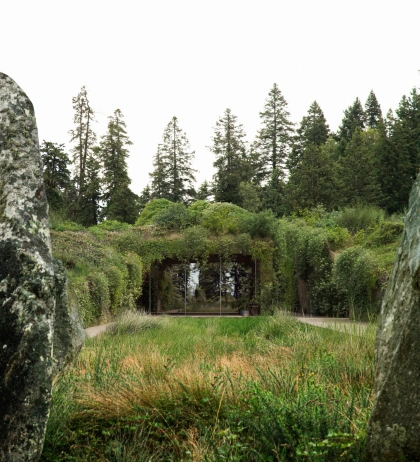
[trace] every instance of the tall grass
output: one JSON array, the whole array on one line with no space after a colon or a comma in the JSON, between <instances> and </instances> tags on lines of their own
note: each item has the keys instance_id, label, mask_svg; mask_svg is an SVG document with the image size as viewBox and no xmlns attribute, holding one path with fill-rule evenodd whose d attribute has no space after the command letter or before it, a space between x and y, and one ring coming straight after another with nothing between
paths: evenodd
<instances>
[{"instance_id":1,"label":"tall grass","mask_svg":"<svg viewBox=\"0 0 420 462\"><path fill-rule=\"evenodd\" d=\"M373 382L373 351L374 329L370 327L364 335L347 334L301 324L284 315L270 317L225 319L168 319L156 329L142 329L129 335L118 332L89 340L74 370L61 377L54 387L53 404L42 461L70 460L105 461L193 460L198 461L228 460L232 461L347 460L363 461L366 426L371 406Z\"/></svg>"},{"instance_id":2,"label":"tall grass","mask_svg":"<svg viewBox=\"0 0 420 462\"><path fill-rule=\"evenodd\" d=\"M361 230L368 231L372 229L385 220L385 212L378 207L371 205L364 205L362 204L357 206L344 208L336 217L336 221L338 225L344 228L347 228L350 233L354 234Z\"/></svg>"}]
</instances>

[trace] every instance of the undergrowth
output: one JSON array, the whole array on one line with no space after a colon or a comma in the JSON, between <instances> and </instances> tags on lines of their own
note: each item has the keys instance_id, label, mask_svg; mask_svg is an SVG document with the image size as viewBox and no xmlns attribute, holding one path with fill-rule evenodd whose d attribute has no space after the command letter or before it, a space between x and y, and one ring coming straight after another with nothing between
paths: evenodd
<instances>
[{"instance_id":1,"label":"undergrowth","mask_svg":"<svg viewBox=\"0 0 420 462\"><path fill-rule=\"evenodd\" d=\"M159 328L140 329L130 334L106 334L88 341L74 369L61 376L54 385L53 401L42 461L218 461L363 461L367 422L372 404L374 327L368 327L366 333L355 332L351 335L301 324L282 314L269 317L242 318L178 319L171 318L159 321Z\"/></svg>"}]
</instances>

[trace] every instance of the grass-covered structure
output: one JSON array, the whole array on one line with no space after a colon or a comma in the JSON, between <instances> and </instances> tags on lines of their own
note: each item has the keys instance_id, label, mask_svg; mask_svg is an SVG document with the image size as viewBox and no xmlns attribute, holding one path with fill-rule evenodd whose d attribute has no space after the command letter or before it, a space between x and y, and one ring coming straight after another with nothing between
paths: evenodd
<instances>
[{"instance_id":1,"label":"grass-covered structure","mask_svg":"<svg viewBox=\"0 0 420 462\"><path fill-rule=\"evenodd\" d=\"M221 295L224 307L234 310L256 302L265 313L278 307L295 312L339 316L369 317L377 311L393 260L403 225L400 217L386 217L380 209L366 206L327 213L322 208L301 212L299 216L276 219L271 212L252 213L231 204L197 201L188 207L162 199L149 201L134 226L109 220L87 229L71 223L52 222L53 254L65 263L73 288L73 296L78 299L82 318L86 326L106 320L124 310L142 308L148 311L185 310L187 296L190 306L218 304ZM192 263L199 268L195 292L189 292L188 283L194 279Z\"/></svg>"}]
</instances>

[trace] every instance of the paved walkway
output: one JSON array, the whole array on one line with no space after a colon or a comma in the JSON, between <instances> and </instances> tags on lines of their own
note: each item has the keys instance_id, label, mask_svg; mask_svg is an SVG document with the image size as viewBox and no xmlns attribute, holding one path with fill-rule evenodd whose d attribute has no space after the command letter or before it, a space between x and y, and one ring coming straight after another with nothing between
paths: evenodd
<instances>
[{"instance_id":1,"label":"paved walkway","mask_svg":"<svg viewBox=\"0 0 420 462\"><path fill-rule=\"evenodd\" d=\"M370 323L364 322L351 321L347 318L332 318L317 316L295 316L300 322L316 326L318 327L329 328L343 332L350 333L359 334L364 333Z\"/></svg>"},{"instance_id":2,"label":"paved walkway","mask_svg":"<svg viewBox=\"0 0 420 462\"><path fill-rule=\"evenodd\" d=\"M85 330L87 337L91 338L94 337L103 332L107 329L107 327L112 325L114 323L107 323L109 324L105 324L87 328Z\"/></svg>"},{"instance_id":3,"label":"paved walkway","mask_svg":"<svg viewBox=\"0 0 420 462\"><path fill-rule=\"evenodd\" d=\"M366 322L361 322L351 321L347 318L334 318L310 316L292 316L301 322L319 327L329 328L343 332L355 334L363 334L369 324ZM87 337L92 338L105 331L107 327L112 325L114 323L109 323L88 328L85 329ZM188 316L186 317L210 317L205 315L198 315ZM228 317L242 318L242 316L236 315ZM212 315L211 317L218 317L219 316Z\"/></svg>"}]
</instances>

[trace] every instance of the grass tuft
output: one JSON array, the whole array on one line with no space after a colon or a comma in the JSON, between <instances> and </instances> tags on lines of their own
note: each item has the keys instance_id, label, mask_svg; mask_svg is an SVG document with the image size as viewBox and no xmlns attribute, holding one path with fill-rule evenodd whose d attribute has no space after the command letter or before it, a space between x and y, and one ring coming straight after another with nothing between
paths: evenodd
<instances>
[{"instance_id":1,"label":"grass tuft","mask_svg":"<svg viewBox=\"0 0 420 462\"><path fill-rule=\"evenodd\" d=\"M137 334L149 329L155 329L163 327L167 322L167 317L161 317L153 316L143 311L125 311L118 316L113 324L107 328L106 333L114 335Z\"/></svg>"}]
</instances>

